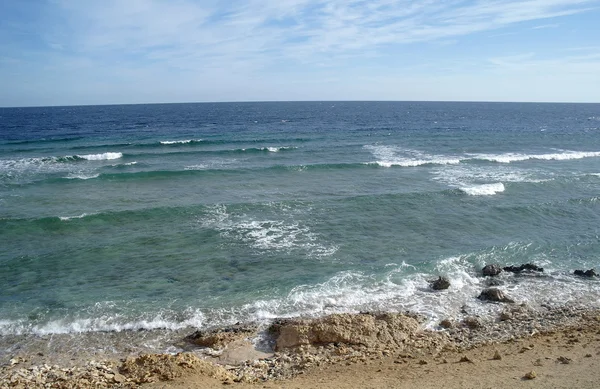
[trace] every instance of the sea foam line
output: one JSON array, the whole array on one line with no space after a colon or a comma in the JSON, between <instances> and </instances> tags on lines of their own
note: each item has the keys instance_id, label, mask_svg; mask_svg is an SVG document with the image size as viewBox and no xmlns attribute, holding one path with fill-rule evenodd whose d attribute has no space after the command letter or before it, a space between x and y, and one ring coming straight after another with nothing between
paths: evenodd
<instances>
[{"instance_id":1,"label":"sea foam line","mask_svg":"<svg viewBox=\"0 0 600 389\"><path fill-rule=\"evenodd\" d=\"M469 186L458 188L463 192L469 195L474 196L485 196L494 195L505 191L505 187L503 183L494 183L490 184L486 184Z\"/></svg>"},{"instance_id":2,"label":"sea foam line","mask_svg":"<svg viewBox=\"0 0 600 389\"><path fill-rule=\"evenodd\" d=\"M102 160L110 160L119 159L123 157L123 154L120 152L107 152L105 153L97 154L77 155L77 157L87 160L93 161Z\"/></svg>"}]
</instances>

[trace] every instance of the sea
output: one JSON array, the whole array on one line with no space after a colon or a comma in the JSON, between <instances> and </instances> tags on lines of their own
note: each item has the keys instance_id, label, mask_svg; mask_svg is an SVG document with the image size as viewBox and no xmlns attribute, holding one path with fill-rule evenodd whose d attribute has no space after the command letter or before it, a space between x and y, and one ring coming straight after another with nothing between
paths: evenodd
<instances>
[{"instance_id":1,"label":"sea","mask_svg":"<svg viewBox=\"0 0 600 389\"><path fill-rule=\"evenodd\" d=\"M574 269L600 268L600 104L402 102L267 102L263 103L202 103L16 108L0 108L0 356L9 356L34 344L65 349L100 347L96 336L111 336L113 352L133 349L133 336L143 336L145 348L162 352L179 350L169 335L244 322L263 324L280 317L316 317L332 313L369 311L414 312L424 316L426 327L436 330L441 318L496 315L501 306L476 299L488 282L481 274L482 266L493 263L505 266L532 263L544 268L544 273L499 275L499 288L512 298L537 310L568 305L600 308L600 280L573 276ZM451 281L449 290L433 291L428 283L442 275Z\"/></svg>"}]
</instances>

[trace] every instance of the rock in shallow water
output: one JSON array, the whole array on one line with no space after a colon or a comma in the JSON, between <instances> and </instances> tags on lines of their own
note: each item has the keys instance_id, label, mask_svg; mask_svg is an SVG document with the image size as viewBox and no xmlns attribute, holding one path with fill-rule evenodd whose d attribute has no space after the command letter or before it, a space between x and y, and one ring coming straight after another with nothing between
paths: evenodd
<instances>
[{"instance_id":1,"label":"rock in shallow water","mask_svg":"<svg viewBox=\"0 0 600 389\"><path fill-rule=\"evenodd\" d=\"M496 288L487 288L489 289L484 289L478 297L478 299L485 301L503 302L508 303L514 303L515 301L507 296L500 290Z\"/></svg>"},{"instance_id":2,"label":"rock in shallow water","mask_svg":"<svg viewBox=\"0 0 600 389\"><path fill-rule=\"evenodd\" d=\"M544 269L533 264L529 263L527 264L523 264L519 266L512 266L504 267L503 270L509 272L515 273L528 272L542 272L545 270Z\"/></svg>"},{"instance_id":3,"label":"rock in shallow water","mask_svg":"<svg viewBox=\"0 0 600 389\"><path fill-rule=\"evenodd\" d=\"M598 277L599 275L594 269L590 269L585 271L581 270L576 270L574 271L574 275L580 276L583 277Z\"/></svg>"},{"instance_id":4,"label":"rock in shallow water","mask_svg":"<svg viewBox=\"0 0 600 389\"><path fill-rule=\"evenodd\" d=\"M442 277L440 276L437 280L431 281L430 284L431 288L435 290L444 290L449 288L450 286L450 282L446 277Z\"/></svg>"},{"instance_id":5,"label":"rock in shallow water","mask_svg":"<svg viewBox=\"0 0 600 389\"><path fill-rule=\"evenodd\" d=\"M490 264L485 266L482 270L483 275L486 276L495 276L501 273L502 269L499 265L495 264Z\"/></svg>"}]
</instances>

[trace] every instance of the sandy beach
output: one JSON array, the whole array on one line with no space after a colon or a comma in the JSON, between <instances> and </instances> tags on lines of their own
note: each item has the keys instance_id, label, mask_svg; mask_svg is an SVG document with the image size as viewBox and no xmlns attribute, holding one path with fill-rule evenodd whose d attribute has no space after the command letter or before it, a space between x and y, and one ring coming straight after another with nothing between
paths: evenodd
<instances>
[{"instance_id":1,"label":"sandy beach","mask_svg":"<svg viewBox=\"0 0 600 389\"><path fill-rule=\"evenodd\" d=\"M267 329L243 325L190 334L185 340L189 345L189 352L174 354L155 354L133 355L121 360L91 361L76 361L72 366L55 364L47 357L36 355L16 355L0 372L0 388L84 388L88 387L141 388L218 388L229 385L240 388L441 388L597 388L600 377L598 358L600 351L600 312L568 307L548 309L544 312L530 310L525 305L507 304L497 319L486 321L473 316L455 324L450 319L444 323L449 328L435 331L423 330L418 316L409 314L371 313L333 315L317 319L287 319L277 321ZM257 334L268 335L271 343L250 342Z\"/></svg>"}]
</instances>

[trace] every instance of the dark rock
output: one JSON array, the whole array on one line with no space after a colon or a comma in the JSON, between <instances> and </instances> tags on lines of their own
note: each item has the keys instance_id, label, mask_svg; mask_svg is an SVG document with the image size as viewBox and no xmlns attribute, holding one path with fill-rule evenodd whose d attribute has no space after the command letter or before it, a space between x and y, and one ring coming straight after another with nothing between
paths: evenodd
<instances>
[{"instance_id":1,"label":"dark rock","mask_svg":"<svg viewBox=\"0 0 600 389\"><path fill-rule=\"evenodd\" d=\"M496 288L487 288L489 289L484 289L478 297L478 299L486 301L490 301L510 303L514 303L515 301L507 296L500 290Z\"/></svg>"},{"instance_id":2,"label":"dark rock","mask_svg":"<svg viewBox=\"0 0 600 389\"><path fill-rule=\"evenodd\" d=\"M450 282L447 278L443 277L439 277L438 279L430 282L430 285L432 289L437 290L444 290L449 288L450 286Z\"/></svg>"},{"instance_id":3,"label":"dark rock","mask_svg":"<svg viewBox=\"0 0 600 389\"><path fill-rule=\"evenodd\" d=\"M515 273L528 272L542 272L545 270L544 269L533 264L529 263L530 264L523 264L519 266L512 266L504 267L503 270L509 272Z\"/></svg>"},{"instance_id":4,"label":"dark rock","mask_svg":"<svg viewBox=\"0 0 600 389\"><path fill-rule=\"evenodd\" d=\"M501 273L502 269L499 265L495 264L487 264L482 270L483 275L486 276L495 276Z\"/></svg>"},{"instance_id":5,"label":"dark rock","mask_svg":"<svg viewBox=\"0 0 600 389\"><path fill-rule=\"evenodd\" d=\"M439 326L443 328L450 329L455 327L455 324L453 320L447 318L447 319L442 320L439 324Z\"/></svg>"},{"instance_id":6,"label":"dark rock","mask_svg":"<svg viewBox=\"0 0 600 389\"><path fill-rule=\"evenodd\" d=\"M583 277L598 277L599 275L594 269L590 269L586 271L580 270L576 270L574 271L574 275L580 276Z\"/></svg>"}]
</instances>

